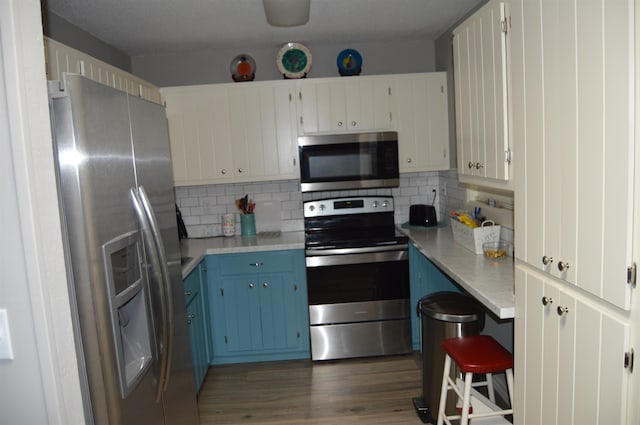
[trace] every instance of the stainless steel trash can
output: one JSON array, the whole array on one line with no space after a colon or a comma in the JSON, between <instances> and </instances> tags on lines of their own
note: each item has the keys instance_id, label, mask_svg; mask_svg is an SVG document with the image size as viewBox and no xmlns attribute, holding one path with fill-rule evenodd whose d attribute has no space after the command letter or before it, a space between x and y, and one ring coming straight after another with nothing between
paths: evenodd
<instances>
[{"instance_id":1,"label":"stainless steel trash can","mask_svg":"<svg viewBox=\"0 0 640 425\"><path fill-rule=\"evenodd\" d=\"M418 415L424 423L436 423L439 404L445 355L440 343L445 339L479 334L484 327L484 310L481 304L471 297L459 293L446 291L435 293L421 298L416 307L421 320L422 381L422 397L418 397L413 400ZM449 414L456 410L454 397L449 397L446 410ZM454 377L460 373L458 368L454 365L450 376Z\"/></svg>"}]
</instances>

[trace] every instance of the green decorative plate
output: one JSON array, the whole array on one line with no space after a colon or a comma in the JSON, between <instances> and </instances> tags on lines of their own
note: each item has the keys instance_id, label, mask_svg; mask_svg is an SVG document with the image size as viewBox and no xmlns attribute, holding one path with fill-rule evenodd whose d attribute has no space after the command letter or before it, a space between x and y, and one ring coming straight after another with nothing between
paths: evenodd
<instances>
[{"instance_id":1,"label":"green decorative plate","mask_svg":"<svg viewBox=\"0 0 640 425\"><path fill-rule=\"evenodd\" d=\"M286 44L278 51L276 59L276 64L279 71L284 77L293 79L306 77L312 66L312 56L309 50L302 44L294 42L290 42Z\"/></svg>"}]
</instances>

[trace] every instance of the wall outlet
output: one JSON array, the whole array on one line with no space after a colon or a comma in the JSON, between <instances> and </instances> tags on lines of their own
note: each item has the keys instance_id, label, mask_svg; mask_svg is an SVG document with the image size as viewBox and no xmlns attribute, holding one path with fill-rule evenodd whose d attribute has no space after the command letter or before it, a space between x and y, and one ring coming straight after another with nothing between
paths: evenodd
<instances>
[{"instance_id":1,"label":"wall outlet","mask_svg":"<svg viewBox=\"0 0 640 425\"><path fill-rule=\"evenodd\" d=\"M0 309L0 360L11 360L14 358L13 353L8 320L7 311L6 309Z\"/></svg>"}]
</instances>

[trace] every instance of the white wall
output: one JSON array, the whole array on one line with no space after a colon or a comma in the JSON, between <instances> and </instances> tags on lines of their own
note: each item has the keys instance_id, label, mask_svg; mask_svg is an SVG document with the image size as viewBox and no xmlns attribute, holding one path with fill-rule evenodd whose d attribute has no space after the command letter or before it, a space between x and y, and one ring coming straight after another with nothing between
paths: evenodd
<instances>
[{"instance_id":1,"label":"white wall","mask_svg":"<svg viewBox=\"0 0 640 425\"><path fill-rule=\"evenodd\" d=\"M68 296L57 201L45 75L40 5L39 0L2 0L0 4L0 196L2 200L0 219L3 224L2 243L0 247L0 308L8 311L14 360L0 360L0 422L4 424L83 424L84 420Z\"/></svg>"},{"instance_id":2,"label":"white wall","mask_svg":"<svg viewBox=\"0 0 640 425\"><path fill-rule=\"evenodd\" d=\"M238 50L233 48L225 49L215 49L180 53L168 55L145 55L132 57L132 73L160 87L232 82L230 68L231 61L237 55L243 53L251 55L256 62L256 81L275 80L283 79L276 68L276 55L281 46L277 46ZM435 71L434 41L425 39L419 40L395 40L384 43L347 43L336 45L307 45L312 55L313 66L307 78L332 77L339 76L336 63L336 57L344 48L353 48L359 51L363 58L362 75L426 72Z\"/></svg>"},{"instance_id":3,"label":"white wall","mask_svg":"<svg viewBox=\"0 0 640 425\"><path fill-rule=\"evenodd\" d=\"M73 48L128 72L131 72L131 59L127 54L109 45L87 32L72 24L55 14L45 9L43 11L43 30L45 35L61 43Z\"/></svg>"}]
</instances>

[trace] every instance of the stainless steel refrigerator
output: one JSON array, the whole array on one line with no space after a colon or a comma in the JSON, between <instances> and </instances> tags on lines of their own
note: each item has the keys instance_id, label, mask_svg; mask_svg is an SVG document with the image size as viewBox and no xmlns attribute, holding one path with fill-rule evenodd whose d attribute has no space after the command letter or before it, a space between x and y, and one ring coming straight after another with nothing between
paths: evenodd
<instances>
[{"instance_id":1,"label":"stainless steel refrigerator","mask_svg":"<svg viewBox=\"0 0 640 425\"><path fill-rule=\"evenodd\" d=\"M182 286L180 257L166 117L163 107L105 86L78 75L65 75L61 82L50 82L50 105L58 174L58 186L66 246L66 257L80 371L83 377L85 416L89 424L195 424L199 423Z\"/></svg>"}]
</instances>

